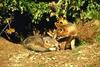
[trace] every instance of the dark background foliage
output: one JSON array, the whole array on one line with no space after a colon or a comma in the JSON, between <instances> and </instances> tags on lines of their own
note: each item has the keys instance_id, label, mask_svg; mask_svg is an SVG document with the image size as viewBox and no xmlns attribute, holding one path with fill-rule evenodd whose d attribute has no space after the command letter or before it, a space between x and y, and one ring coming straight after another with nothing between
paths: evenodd
<instances>
[{"instance_id":1,"label":"dark background foliage","mask_svg":"<svg viewBox=\"0 0 100 67\"><path fill-rule=\"evenodd\" d=\"M31 35L33 30L36 29L40 30L41 32L42 33L54 28L54 23L61 14L70 22L77 22L77 20L87 21L95 19L100 19L100 2L99 0L11 0L13 1L9 0L0 0L0 35L8 39L14 41L12 42L16 42L16 43L21 41L28 36ZM9 33L5 31L8 29L10 28L15 30L15 32L11 32L11 34L7 34ZM56 6L50 6L50 3L53 1L54 1ZM49 17L51 16L49 15L53 12L56 14L55 16ZM52 7L55 8L55 11L53 11L54 10L50 8ZM56 15L57 15L58 15L57 17Z\"/></svg>"}]
</instances>

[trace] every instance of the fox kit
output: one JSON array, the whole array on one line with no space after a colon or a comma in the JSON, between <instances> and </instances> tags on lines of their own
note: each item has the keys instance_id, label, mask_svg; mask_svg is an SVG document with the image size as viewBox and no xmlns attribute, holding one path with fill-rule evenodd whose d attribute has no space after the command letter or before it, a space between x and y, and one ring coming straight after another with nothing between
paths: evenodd
<instances>
[{"instance_id":1,"label":"fox kit","mask_svg":"<svg viewBox=\"0 0 100 67\"><path fill-rule=\"evenodd\" d=\"M72 50L73 49L75 48L75 38L77 35L77 31L78 33L76 25L68 22L67 20L62 17L60 17L57 21L56 23L55 21L55 25L57 29L56 28L56 33L57 37L56 35L58 41L60 42L60 49L66 49L68 45L69 48L70 46Z\"/></svg>"},{"instance_id":2,"label":"fox kit","mask_svg":"<svg viewBox=\"0 0 100 67\"><path fill-rule=\"evenodd\" d=\"M75 49L75 38L77 35L77 29L75 24L68 23L70 24L59 26L57 29L57 35L59 39L59 41L64 38L65 38L66 44L64 48L65 50L67 47L67 45L69 43L71 44L69 45L68 46L72 47L71 48L71 49ZM62 40L62 42L63 42L63 41ZM61 46L62 46L62 45L61 44Z\"/></svg>"},{"instance_id":3,"label":"fox kit","mask_svg":"<svg viewBox=\"0 0 100 67\"><path fill-rule=\"evenodd\" d=\"M58 46L58 42L54 39L48 36L42 37L44 36L35 35L34 36L30 36L23 41L24 46L29 49L35 51L40 52L51 51L55 51L56 50Z\"/></svg>"}]
</instances>

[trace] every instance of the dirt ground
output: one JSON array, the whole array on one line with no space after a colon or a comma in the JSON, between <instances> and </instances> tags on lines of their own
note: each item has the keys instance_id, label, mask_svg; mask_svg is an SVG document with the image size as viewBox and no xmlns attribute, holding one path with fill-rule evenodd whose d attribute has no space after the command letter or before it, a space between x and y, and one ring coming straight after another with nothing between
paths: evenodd
<instances>
[{"instance_id":1,"label":"dirt ground","mask_svg":"<svg viewBox=\"0 0 100 67\"><path fill-rule=\"evenodd\" d=\"M0 67L100 67L100 43L98 39L99 39L99 37L96 39L93 38L96 37L92 35L96 34L95 35L99 33L100 30L98 25L100 25L97 23L100 23L100 22L94 22L94 23L91 24L91 25L87 23L85 26L84 24L81 31L80 38L85 40L89 39L89 42L92 41L91 43L87 43L79 46L74 50L63 50L59 51L47 52L37 52L31 51L25 48L20 44L17 44L10 42L7 40L1 37L0 38ZM91 32L88 31L94 31L94 29L96 30L95 33ZM88 30L86 31L84 33L84 30ZM92 28L91 26L92 24ZM90 32L90 36L89 34ZM89 35L86 35L87 34Z\"/></svg>"}]
</instances>

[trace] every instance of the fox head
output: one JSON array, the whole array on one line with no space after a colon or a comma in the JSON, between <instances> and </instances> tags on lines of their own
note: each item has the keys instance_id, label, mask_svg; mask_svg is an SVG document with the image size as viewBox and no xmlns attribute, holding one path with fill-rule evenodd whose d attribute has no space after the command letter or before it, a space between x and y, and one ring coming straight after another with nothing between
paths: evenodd
<instances>
[{"instance_id":1,"label":"fox head","mask_svg":"<svg viewBox=\"0 0 100 67\"><path fill-rule=\"evenodd\" d=\"M66 24L68 25L64 25L58 28L57 31L57 35L60 36L77 36L77 29L75 25L71 24Z\"/></svg>"},{"instance_id":2,"label":"fox head","mask_svg":"<svg viewBox=\"0 0 100 67\"><path fill-rule=\"evenodd\" d=\"M67 25L68 23L68 21L62 17L58 19L56 23L55 21L55 26L58 28L64 25Z\"/></svg>"}]
</instances>

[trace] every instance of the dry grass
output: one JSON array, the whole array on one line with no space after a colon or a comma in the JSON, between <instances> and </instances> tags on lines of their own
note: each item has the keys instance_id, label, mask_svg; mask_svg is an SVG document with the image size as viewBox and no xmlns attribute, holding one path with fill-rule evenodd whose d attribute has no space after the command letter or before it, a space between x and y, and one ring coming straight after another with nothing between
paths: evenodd
<instances>
[{"instance_id":1,"label":"dry grass","mask_svg":"<svg viewBox=\"0 0 100 67\"><path fill-rule=\"evenodd\" d=\"M100 42L98 41L97 41L87 44L79 46L74 50L63 50L59 51L47 52L39 52L39 53L32 51L30 51L26 49L21 45L19 44L15 44L4 39L5 38L0 38L0 67L100 67ZM80 34L80 38L86 40L88 40L88 38L95 40L94 37L95 39L94 33L97 34L99 34L100 30L98 24L96 23L90 23L95 26L92 27L89 22L88 24L87 22L87 24L83 24L85 25L82 27L80 32L83 34ZM100 38L97 36L95 36L99 38L96 39L98 39ZM93 34L92 32L93 30Z\"/></svg>"}]
</instances>

